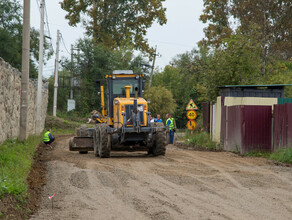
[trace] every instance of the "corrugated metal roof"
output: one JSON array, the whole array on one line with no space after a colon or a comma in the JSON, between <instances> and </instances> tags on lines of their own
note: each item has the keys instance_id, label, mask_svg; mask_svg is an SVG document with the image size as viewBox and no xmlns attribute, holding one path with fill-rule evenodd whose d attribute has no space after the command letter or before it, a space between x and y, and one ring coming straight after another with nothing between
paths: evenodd
<instances>
[{"instance_id":1,"label":"corrugated metal roof","mask_svg":"<svg viewBox=\"0 0 292 220\"><path fill-rule=\"evenodd\" d=\"M278 100L277 104L283 104L288 103L292 103L292 98L278 98Z\"/></svg>"},{"instance_id":2,"label":"corrugated metal roof","mask_svg":"<svg viewBox=\"0 0 292 220\"><path fill-rule=\"evenodd\" d=\"M114 70L113 73L115 75L119 75L124 74L129 75L134 74L132 70Z\"/></svg>"},{"instance_id":3,"label":"corrugated metal roof","mask_svg":"<svg viewBox=\"0 0 292 220\"><path fill-rule=\"evenodd\" d=\"M292 86L292 84L267 84L265 85L230 85L218 86L218 88L247 88L251 87L249 88L260 87L277 87Z\"/></svg>"}]
</instances>

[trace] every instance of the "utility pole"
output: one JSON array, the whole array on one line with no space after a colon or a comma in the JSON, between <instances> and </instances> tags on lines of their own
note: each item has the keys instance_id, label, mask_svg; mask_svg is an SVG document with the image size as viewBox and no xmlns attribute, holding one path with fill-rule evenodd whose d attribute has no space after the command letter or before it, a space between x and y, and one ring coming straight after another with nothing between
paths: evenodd
<instances>
[{"instance_id":1,"label":"utility pole","mask_svg":"<svg viewBox=\"0 0 292 220\"><path fill-rule=\"evenodd\" d=\"M58 81L58 76L59 60L59 49L60 33L58 29L57 31L57 35L56 52L55 65L55 69L54 80L55 78L54 87L54 91L53 108L53 116L57 117L56 116L57 102L57 97Z\"/></svg>"},{"instance_id":2,"label":"utility pole","mask_svg":"<svg viewBox=\"0 0 292 220\"><path fill-rule=\"evenodd\" d=\"M149 89L151 86L152 82L152 78L154 70L155 64L156 56L160 54L155 53L157 52L157 45L155 48L155 51L153 55L154 56L153 61L151 72L150 76L149 85Z\"/></svg>"},{"instance_id":3,"label":"utility pole","mask_svg":"<svg viewBox=\"0 0 292 220\"><path fill-rule=\"evenodd\" d=\"M36 114L35 129L35 134L38 135L39 135L41 131L40 124L41 119L42 95L42 85L43 65L43 58L44 38L44 16L45 0L41 0L40 7L41 16L40 17L40 33L39 52L39 59L38 78L37 97L37 104L36 102L37 108Z\"/></svg>"},{"instance_id":4,"label":"utility pole","mask_svg":"<svg viewBox=\"0 0 292 220\"><path fill-rule=\"evenodd\" d=\"M20 113L20 123L19 140L23 142L26 138L27 128L27 118L28 96L29 74L30 42L30 0L23 0L23 17L22 48L22 63L21 84L21 92Z\"/></svg>"},{"instance_id":5,"label":"utility pole","mask_svg":"<svg viewBox=\"0 0 292 220\"><path fill-rule=\"evenodd\" d=\"M70 99L73 99L73 46L71 43L71 81L70 82L71 86L70 95Z\"/></svg>"}]
</instances>

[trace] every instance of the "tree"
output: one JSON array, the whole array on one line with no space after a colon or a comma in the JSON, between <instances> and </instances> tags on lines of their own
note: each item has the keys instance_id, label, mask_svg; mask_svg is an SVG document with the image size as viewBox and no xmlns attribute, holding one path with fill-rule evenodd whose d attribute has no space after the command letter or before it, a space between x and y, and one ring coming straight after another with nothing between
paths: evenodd
<instances>
[{"instance_id":1,"label":"tree","mask_svg":"<svg viewBox=\"0 0 292 220\"><path fill-rule=\"evenodd\" d=\"M140 62L144 62L142 58L133 56L132 50L125 48L112 50L101 43L94 43L90 38L84 38L77 41L74 47L80 50L79 57L78 55L74 56L73 62L63 59L62 63L63 69L60 74L60 78L70 77L71 73L70 72L73 68L73 76L76 78L79 85L74 87L74 98L76 101L76 110L82 115L88 115L88 113L95 109L100 111L100 96L98 95L99 89L99 85L103 85L106 86L105 76L113 72L113 70L120 69L134 69L139 70ZM69 80L67 83L67 88L59 88L59 93L62 97L58 99L58 109L65 110L66 103L64 102L68 97L68 92ZM76 59L79 62L75 62L75 57Z\"/></svg>"},{"instance_id":2,"label":"tree","mask_svg":"<svg viewBox=\"0 0 292 220\"><path fill-rule=\"evenodd\" d=\"M172 93L164 87L157 87L153 86L146 90L145 95L144 95L147 100L150 100L149 109L150 112L154 115L160 114L163 118L167 113L169 113L173 114L175 111L177 106L173 97Z\"/></svg>"},{"instance_id":3,"label":"tree","mask_svg":"<svg viewBox=\"0 0 292 220\"><path fill-rule=\"evenodd\" d=\"M100 1L92 0L82 0L78 1L72 0L63 0L61 3L61 8L68 12L66 16L70 25L75 26L79 23L82 23L86 28L88 35L93 37L94 41L98 43L103 43L106 47L115 48L125 45L131 45L135 48L149 53L154 51L149 46L145 37L148 29L156 20L161 25L166 23L165 9L162 4L165 0L98 0Z\"/></svg>"},{"instance_id":4,"label":"tree","mask_svg":"<svg viewBox=\"0 0 292 220\"><path fill-rule=\"evenodd\" d=\"M292 25L291 20L292 8L292 4L291 0L259 0L255 1L251 0L204 0L204 12L199 19L204 23L208 23L208 27L204 30L206 38L201 41L201 44L212 46L216 48L222 45L224 39L229 37L233 33L240 30L242 34L250 35L256 25L258 34L257 35L263 49L262 57L264 65L268 56L275 53L285 59L289 59L292 55Z\"/></svg>"},{"instance_id":5,"label":"tree","mask_svg":"<svg viewBox=\"0 0 292 220\"><path fill-rule=\"evenodd\" d=\"M223 39L227 37L229 37L232 32L232 30L229 23L229 15L230 7L228 4L229 0L204 0L204 7L205 7L203 11L204 13L200 16L200 20L204 23L209 23L207 27L203 29L206 37L206 39L204 39L199 43L202 45L211 45L217 48L221 45Z\"/></svg>"},{"instance_id":6,"label":"tree","mask_svg":"<svg viewBox=\"0 0 292 220\"><path fill-rule=\"evenodd\" d=\"M14 0L4 0L0 2L0 55L5 61L9 63L14 67L21 70L21 65L22 43L22 10L21 12L22 7L18 1ZM32 28L30 34L31 38L30 42L31 42L30 48L33 56L30 60L30 78L37 78L37 69L35 61L38 61L39 45L39 33L36 29ZM47 60L52 56L53 52L51 45L45 40L44 48L45 54L44 59Z\"/></svg>"}]
</instances>

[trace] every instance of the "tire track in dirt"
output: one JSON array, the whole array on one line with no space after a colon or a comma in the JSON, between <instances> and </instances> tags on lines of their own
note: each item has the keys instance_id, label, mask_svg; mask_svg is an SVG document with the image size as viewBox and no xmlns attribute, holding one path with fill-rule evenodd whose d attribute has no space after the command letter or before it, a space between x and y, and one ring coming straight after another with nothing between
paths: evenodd
<instances>
[{"instance_id":1,"label":"tire track in dirt","mask_svg":"<svg viewBox=\"0 0 292 220\"><path fill-rule=\"evenodd\" d=\"M200 152L178 149L174 146L168 149L165 157L149 157L143 152L114 152L112 158L104 159L97 158L91 153L84 155L68 151L68 137L57 139L57 147L51 153L52 161L48 162L48 181L43 191L41 209L30 219L34 220L55 219L171 219L289 219L292 215L292 189L291 184L287 184L287 180L292 179L292 169L269 168L264 161L256 160L234 156L230 153L220 152ZM48 196L56 192L53 211Z\"/></svg>"}]
</instances>

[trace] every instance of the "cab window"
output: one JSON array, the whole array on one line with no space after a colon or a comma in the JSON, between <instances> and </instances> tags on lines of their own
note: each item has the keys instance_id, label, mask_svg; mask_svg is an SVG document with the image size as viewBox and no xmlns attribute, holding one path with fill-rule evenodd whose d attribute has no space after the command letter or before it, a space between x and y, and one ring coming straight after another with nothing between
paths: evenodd
<instances>
[{"instance_id":1,"label":"cab window","mask_svg":"<svg viewBox=\"0 0 292 220\"><path fill-rule=\"evenodd\" d=\"M126 86L131 86L130 90L130 94L133 95L135 94L135 90L136 86L138 89L138 80L136 79L115 79L117 80L113 80L113 94L116 95L125 95L126 93L125 85Z\"/></svg>"}]
</instances>

